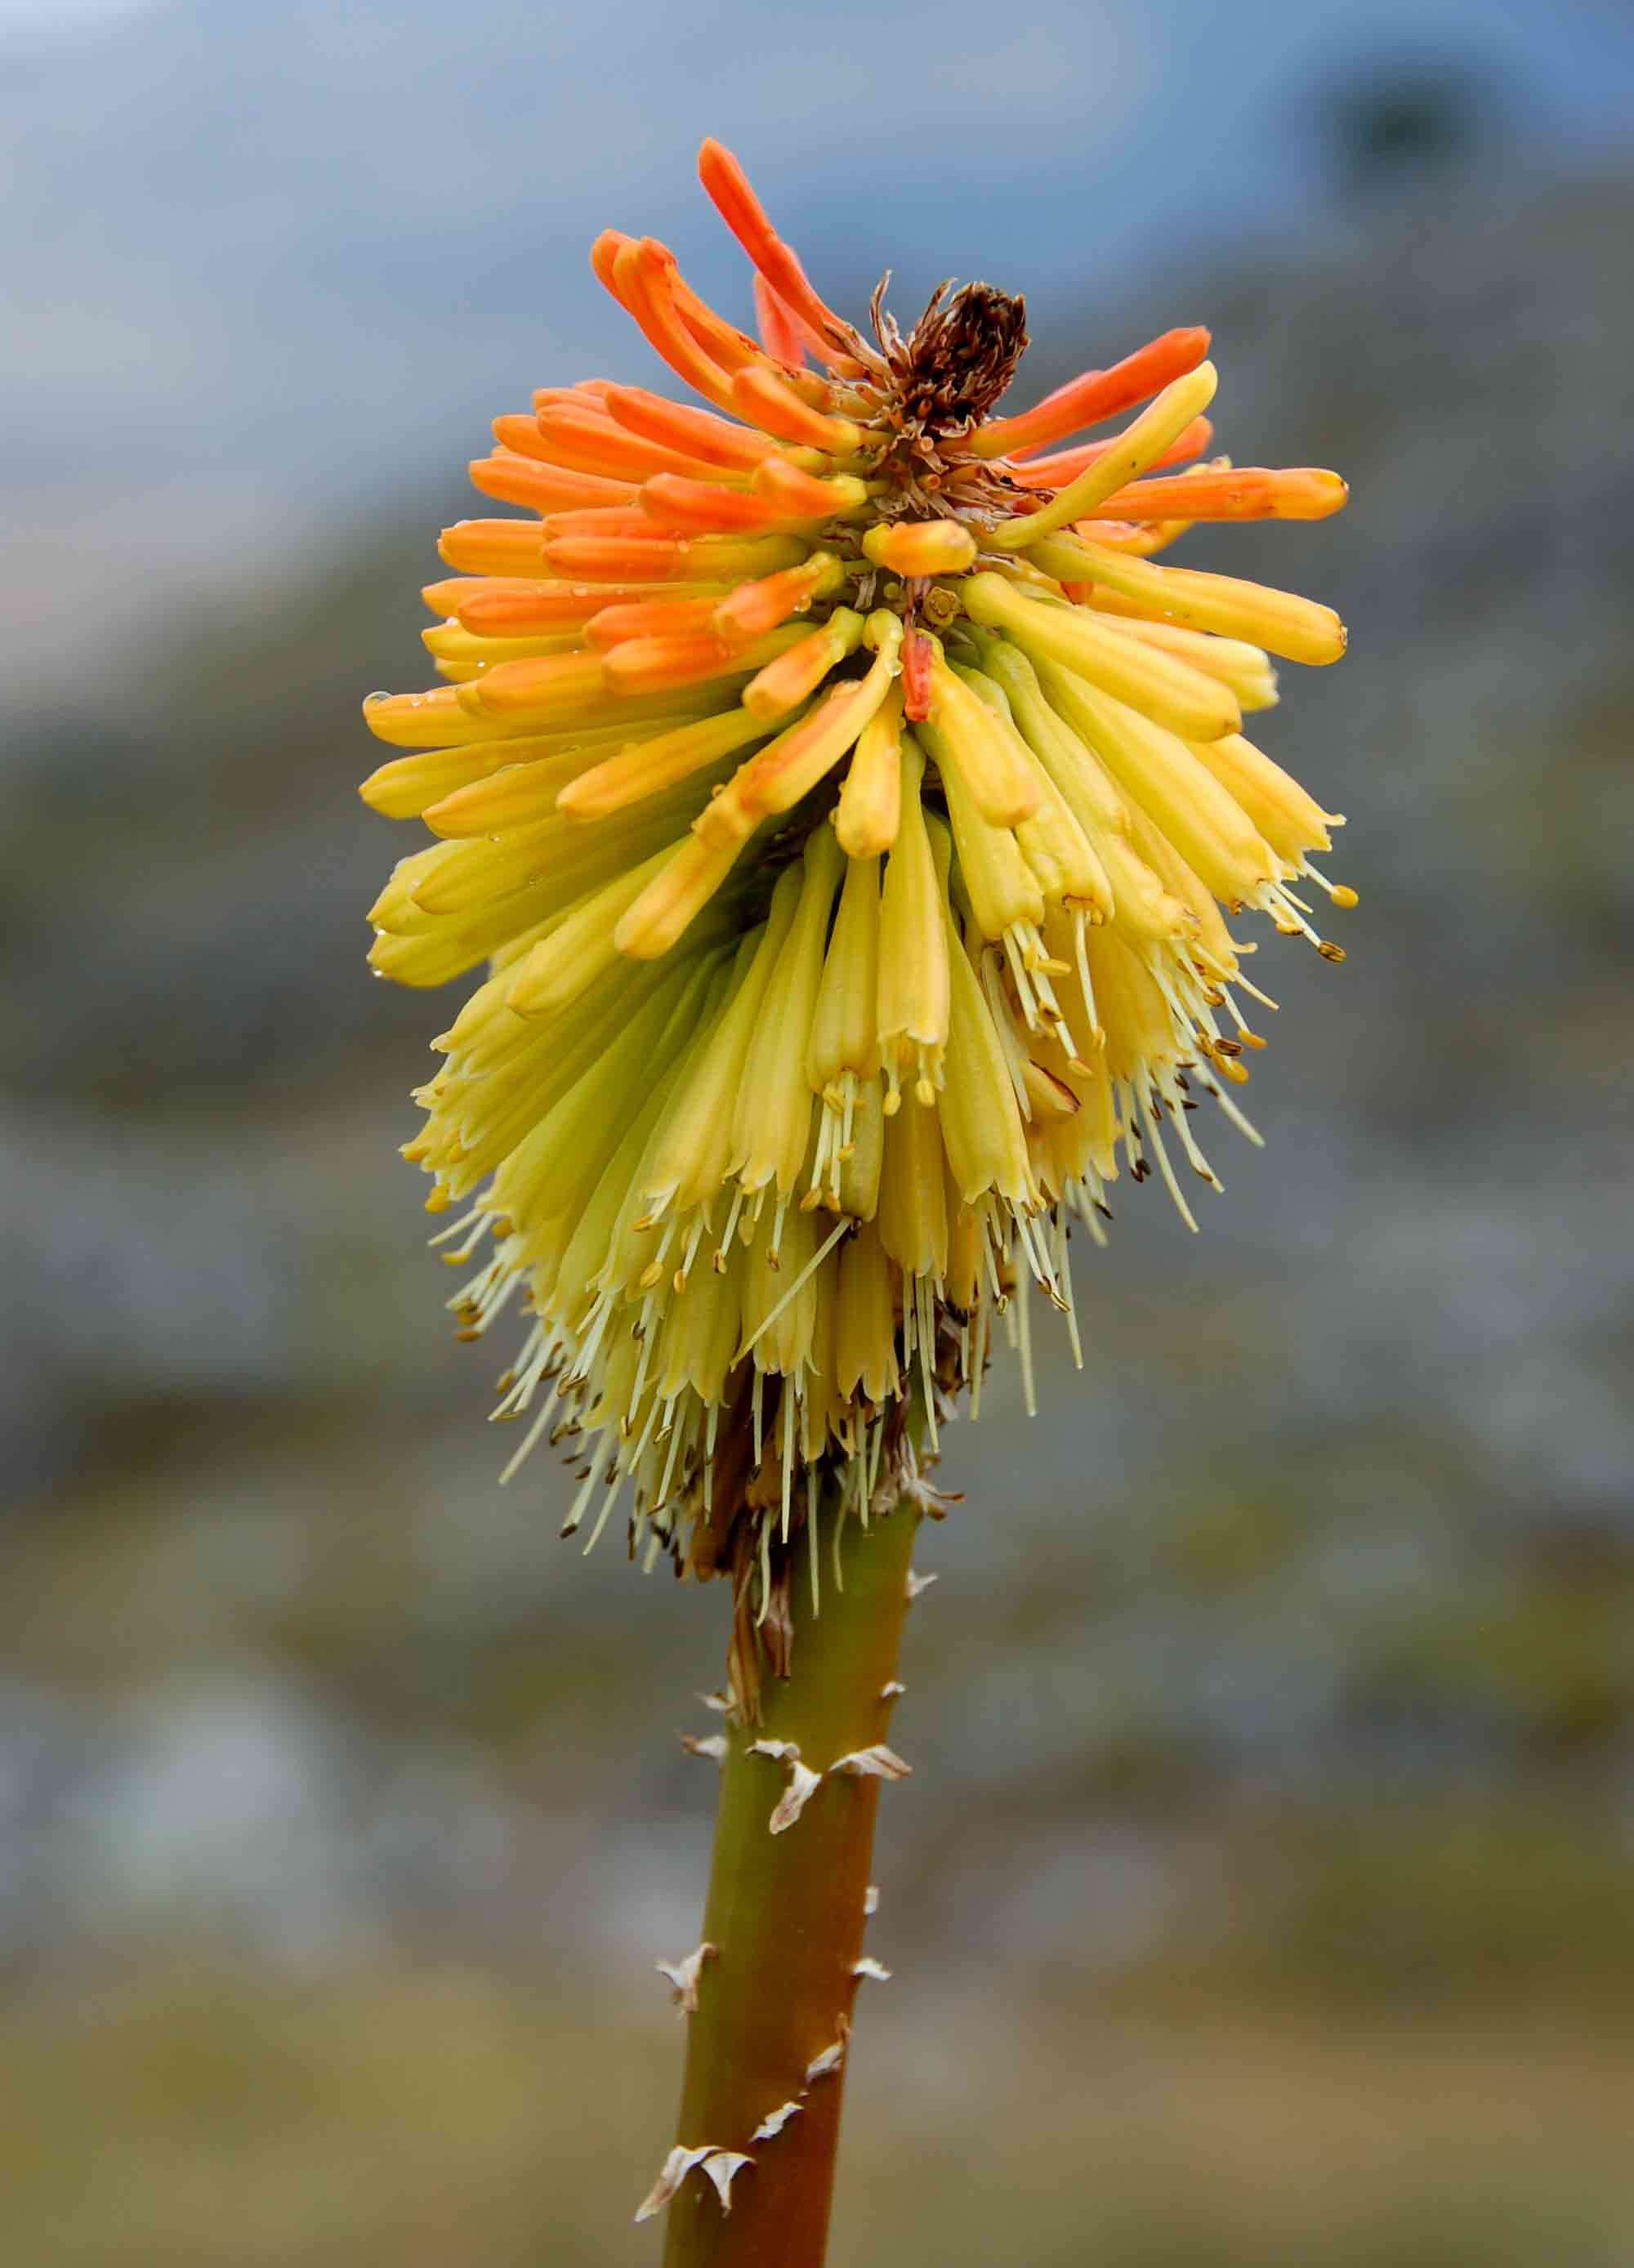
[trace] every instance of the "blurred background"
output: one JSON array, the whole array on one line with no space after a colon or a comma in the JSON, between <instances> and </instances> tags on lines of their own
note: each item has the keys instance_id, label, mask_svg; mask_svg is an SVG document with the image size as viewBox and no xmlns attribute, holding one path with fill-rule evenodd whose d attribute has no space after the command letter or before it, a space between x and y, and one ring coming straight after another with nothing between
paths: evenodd
<instances>
[{"instance_id":1,"label":"blurred background","mask_svg":"<svg viewBox=\"0 0 1634 2268\"><path fill-rule=\"evenodd\" d=\"M1285 678L1268 745L1351 823L1334 866L1362 890L1342 972L1283 946L1254 1105L1270 1146L1219 1157L1229 1191L1189 1239L1151 1189L1127 1193L1108 1254L1081 1271L1086 1370L1054 1353L1030 1427L1005 1376L943 1472L968 1501L926 1538L897 1734L916 1771L885 1804L873 1949L896 1973L866 2011L852 2079L836 2264L1613 2268L1634 2257L1626 2112L1634 2071L1634 1580L1627 1179L1634 340L1634 27L1620 0L1079 1L1040 8L591 9L243 0L0 0L0 115L8 188L3 590L13 626L0 768L11 857L0 924L4 1552L0 1618L0 2255L101 2268L652 2263L659 2240L627 2220L666 2147L681 2044L654 1962L696 1940L714 1786L676 1744L720 1670L725 1601L560 1545L553 1472L500 1491L486 1393L499 1357L453 1346L403 1139L441 1004L370 983L362 912L408 839L359 805L364 691L423 681L418 592L493 414L595 372L667 382L587 271L602 225L654 232L741 319L747 274L692 181L703 131L734 145L828 295L855 313L887 264L904 315L947 272L1024 290L1034 318L1029 394L1181 321L1215 327L1222 443L1242 462L1336 464L1354 483L1342 521L1192 538L1186 558L1311 591L1352 624L1343 669Z\"/></svg>"}]
</instances>

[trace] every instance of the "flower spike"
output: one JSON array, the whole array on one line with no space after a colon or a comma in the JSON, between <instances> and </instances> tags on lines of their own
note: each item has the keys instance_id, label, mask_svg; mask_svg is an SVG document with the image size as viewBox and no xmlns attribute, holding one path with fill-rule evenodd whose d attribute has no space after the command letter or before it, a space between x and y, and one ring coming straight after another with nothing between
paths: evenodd
<instances>
[{"instance_id":1,"label":"flower spike","mask_svg":"<svg viewBox=\"0 0 1634 2268\"><path fill-rule=\"evenodd\" d=\"M378 973L417 986L489 968L443 1035L413 1144L467 1277L453 1303L460 1336L482 1337L519 1304L526 1319L497 1414L526 1421L514 1468L541 1438L570 1445L582 1483L567 1525L593 1538L622 1501L637 1556L733 1576L746 1630L776 1631L794 1543L817 1568L819 1518L866 1516L885 1471L901 1476L909 1397L930 1434L984 1370L1001 1321L1030 1376L1029 1286L1075 1330L1066 1237L1074 1220L1098 1240L1112 1182L1158 1180L1190 1224L1192 1182L1219 1186L1196 1116L1204 1102L1257 1141L1233 1096L1258 1050L1238 916L1339 959L1314 911L1356 896L1318 868L1338 823L1243 731L1279 694L1272 658L1321 666L1344 651L1338 617L1302 596L1152 561L1195 523L1324 519L1346 501L1336 474L1205 461L1217 377L1204 329L1181 328L1005 417L997 413L1027 343L1020 302L987 284L941 291L907 335L875 299L873 344L821 299L728 151L703 144L702 181L751 262L756 338L703 303L656 239L607 231L591 265L695 401L601 380L541 388L530 410L500 416L472 482L510 513L445 529L424 640L444 683L364 704L387 756L362 788L372 808L427 825L372 908ZM832 1775L888 1749L860 1734L785 1815L791 1844L811 1832Z\"/></svg>"}]
</instances>

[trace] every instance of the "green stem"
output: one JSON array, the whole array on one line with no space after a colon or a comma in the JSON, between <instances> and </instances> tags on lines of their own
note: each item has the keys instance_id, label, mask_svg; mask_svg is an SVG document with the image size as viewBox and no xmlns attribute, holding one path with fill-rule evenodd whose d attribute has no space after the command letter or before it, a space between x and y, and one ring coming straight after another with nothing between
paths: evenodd
<instances>
[{"instance_id":1,"label":"green stem","mask_svg":"<svg viewBox=\"0 0 1634 2268\"><path fill-rule=\"evenodd\" d=\"M825 1548L821 1613L814 1611L806 1554L799 1552L790 1591L794 1635L791 1676L766 1683L760 1726L729 1729L703 1941L714 1949L700 1962L678 2133L681 2146L743 2152L754 2161L732 2178L728 2216L703 2170L689 2172L669 2206L665 2268L822 2268L849 2036L862 1948L880 1778L828 1768L886 1742L903 1619L917 1510L907 1500L868 1529L848 1521L840 1542L841 1590ZM792 1824L774 1837L769 1822L791 1777L789 1762L750 1751L754 1741L795 1742L803 1766L824 1775ZM774 2137L752 2139L762 2122L790 2102L800 2106ZM809 2073L837 2047L836 2067Z\"/></svg>"}]
</instances>

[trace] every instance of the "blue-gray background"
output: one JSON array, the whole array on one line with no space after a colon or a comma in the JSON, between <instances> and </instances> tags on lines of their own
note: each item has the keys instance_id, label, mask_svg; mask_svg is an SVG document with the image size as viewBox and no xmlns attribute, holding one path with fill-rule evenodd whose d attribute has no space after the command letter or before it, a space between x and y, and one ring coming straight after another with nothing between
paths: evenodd
<instances>
[{"instance_id":1,"label":"blue-gray background","mask_svg":"<svg viewBox=\"0 0 1634 2268\"><path fill-rule=\"evenodd\" d=\"M446 1343L414 1177L393 1158L440 1005L371 986L360 912L403 840L357 805L361 692L421 681L417 591L490 416L547 380L659 373L585 264L600 225L653 232L740 318L745 274L691 179L703 131L734 145L827 293L855 310L887 263L902 313L950 271L1027 291L1041 386L1181 320L1216 327L1222 442L1243 461L1336 463L1355 484L1341 521L1195 540L1187 555L1330 597L1353 626L1343 670L1285 675L1268 744L1352 821L1334 865L1362 889L1344 970L1268 951L1282 1007L1254 1084L1267 1151L1218 1148L1229 1191L1189 1239L1149 1187L1120 1204L1112 1253L1081 1271L1086 1372L1051 1359L1030 1428L1005 1387L946 1461L969 1502L928 1538L898 1734L917 1771L887 1803L876 1949L897 1974L865 2015L835 2257L848 2263L1621 2264L1634 2248L1623 2131L1634 2056L1634 1518L1629 1491L1628 990L1634 32L1617 0L983 8L663 9L0 0L0 122L7 172L0 586L12 626L4 688L0 1434L13 1514L0 1536L0 2235L19 2262L431 2265L651 2260L622 2217L663 2152L679 2044L651 1962L696 1935L711 1787L673 1743L718 1672L721 1602L558 1545L553 1473L498 1493L482 1358Z\"/></svg>"}]
</instances>

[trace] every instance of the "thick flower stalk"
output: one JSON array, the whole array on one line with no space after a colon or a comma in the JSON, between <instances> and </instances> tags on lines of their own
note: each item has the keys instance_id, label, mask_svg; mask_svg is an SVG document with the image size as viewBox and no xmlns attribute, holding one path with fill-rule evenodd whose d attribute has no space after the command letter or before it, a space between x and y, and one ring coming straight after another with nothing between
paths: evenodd
<instances>
[{"instance_id":1,"label":"thick flower stalk","mask_svg":"<svg viewBox=\"0 0 1634 2268\"><path fill-rule=\"evenodd\" d=\"M1248 916L1342 960L1315 926L1315 895L1355 902L1314 865L1337 823L1245 733L1277 697L1272 657L1321 666L1343 652L1344 630L1324 605L1153 559L1196 522L1326 517L1347 495L1331 472L1243 468L1208 453L1216 376L1203 329L1176 329L1012 416L998 410L1027 342L1021 301L985 284L940 290L906 336L875 295L868 338L824 304L724 149L704 144L703 183L753 265L758 339L705 306L662 244L608 232L593 247L593 271L697 402L599 379L541 390L471 469L477 489L514 512L446 529L426 640L443 686L364 703L370 730L398 751L362 789L382 814L423 819L435 840L401 860L372 909L377 973L416 986L489 971L444 1034L410 1157L431 1174L447 1258L473 1270L452 1304L473 1339L519 1306L526 1318L496 1414L523 1427L513 1469L541 1440L566 1447L581 1476L566 1524L593 1543L621 1506L632 1555L734 1580L727 1808L792 1641L873 1513L925 1495L918 1469L962 1388L975 1400L997 1338L1019 1352L1030 1407L1033 1295L1064 1318L1078 1356L1069 1232L1101 1241L1113 1183L1159 1175L1189 1226L1189 1183L1220 1184L1192 1119L1203 1100L1255 1141L1234 1097L1255 1049ZM688 2179L724 2228L736 2171L773 2146L743 2131L682 2136L665 2199ZM832 1771L879 1737L821 1757L822 1803L855 1841L864 1806L830 1803ZM706 2012L717 1967L703 1954L685 1998ZM792 1793L814 1767L787 1755Z\"/></svg>"}]
</instances>

